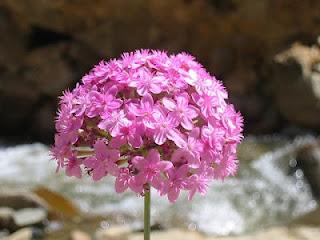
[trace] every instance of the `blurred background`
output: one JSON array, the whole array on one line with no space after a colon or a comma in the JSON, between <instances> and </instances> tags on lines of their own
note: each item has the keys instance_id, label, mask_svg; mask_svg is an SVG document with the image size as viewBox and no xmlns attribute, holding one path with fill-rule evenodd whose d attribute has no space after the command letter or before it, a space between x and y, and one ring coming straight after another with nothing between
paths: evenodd
<instances>
[{"instance_id":1,"label":"blurred background","mask_svg":"<svg viewBox=\"0 0 320 240\"><path fill-rule=\"evenodd\" d=\"M118 196L113 193L112 179L93 184L89 179L78 180L67 178L62 174L55 174L55 164L49 161L48 147L53 141L55 112L57 108L57 98L64 89L73 87L88 70L101 59L117 58L122 52L143 48L159 49L174 53L183 51L191 53L213 74L223 82L229 92L230 100L244 116L246 137L239 149L240 169L237 177L213 184L207 198L198 197L191 203L184 199L173 205L155 196L152 215L156 239L221 239L278 239L320 239L320 212L317 201L320 195L320 145L318 136L320 127L320 0L174 0L170 1L152 0L119 1L105 0L0 0L0 169L0 238L13 240L22 235L27 239L33 238L86 240L93 236L100 240L106 239L141 239L142 199L128 193Z\"/></svg>"}]
</instances>

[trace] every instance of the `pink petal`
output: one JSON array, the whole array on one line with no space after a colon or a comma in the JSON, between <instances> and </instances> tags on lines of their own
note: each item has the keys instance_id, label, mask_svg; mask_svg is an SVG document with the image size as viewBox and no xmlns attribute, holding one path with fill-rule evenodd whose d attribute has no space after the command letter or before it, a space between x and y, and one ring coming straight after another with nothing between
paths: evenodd
<instances>
[{"instance_id":1,"label":"pink petal","mask_svg":"<svg viewBox=\"0 0 320 240\"><path fill-rule=\"evenodd\" d=\"M160 160L160 156L159 152L155 149L151 149L148 154L146 159L150 162L159 162Z\"/></svg>"},{"instance_id":2,"label":"pink petal","mask_svg":"<svg viewBox=\"0 0 320 240\"><path fill-rule=\"evenodd\" d=\"M116 164L109 164L111 165L107 165L107 169L106 169L108 173L109 173L113 176L118 176L119 174L119 170L120 170Z\"/></svg>"},{"instance_id":3,"label":"pink petal","mask_svg":"<svg viewBox=\"0 0 320 240\"><path fill-rule=\"evenodd\" d=\"M189 171L189 166L186 164L183 165L179 168L178 169L176 172L176 177L179 178L185 178L187 175Z\"/></svg>"},{"instance_id":4,"label":"pink petal","mask_svg":"<svg viewBox=\"0 0 320 240\"><path fill-rule=\"evenodd\" d=\"M97 140L95 144L94 143L94 147L96 154L96 156L98 160L104 160L106 156L106 151L108 150L106 145L104 141L105 140Z\"/></svg>"},{"instance_id":5,"label":"pink petal","mask_svg":"<svg viewBox=\"0 0 320 240\"><path fill-rule=\"evenodd\" d=\"M106 95L110 95L114 97L117 95L118 91L118 90L117 86L114 85L112 86L107 90Z\"/></svg>"},{"instance_id":6,"label":"pink petal","mask_svg":"<svg viewBox=\"0 0 320 240\"><path fill-rule=\"evenodd\" d=\"M133 80L129 82L128 85L130 87L137 87L138 83L138 81L137 80Z\"/></svg>"},{"instance_id":7,"label":"pink petal","mask_svg":"<svg viewBox=\"0 0 320 240\"><path fill-rule=\"evenodd\" d=\"M126 182L123 178L119 177L117 179L116 177L115 184L115 189L117 193L121 193L125 191L128 187L128 185L127 180Z\"/></svg>"},{"instance_id":8,"label":"pink petal","mask_svg":"<svg viewBox=\"0 0 320 240\"><path fill-rule=\"evenodd\" d=\"M138 104L130 103L128 106L128 111L134 115L137 116L141 116L141 112L137 105Z\"/></svg>"},{"instance_id":9,"label":"pink petal","mask_svg":"<svg viewBox=\"0 0 320 240\"><path fill-rule=\"evenodd\" d=\"M122 101L118 99L115 99L113 100L109 102L108 101L107 107L110 109L117 109L121 107L122 103Z\"/></svg>"},{"instance_id":10,"label":"pink petal","mask_svg":"<svg viewBox=\"0 0 320 240\"><path fill-rule=\"evenodd\" d=\"M189 137L196 138L198 138L200 134L200 128L198 127L194 127L196 128L193 128L189 135Z\"/></svg>"},{"instance_id":11,"label":"pink petal","mask_svg":"<svg viewBox=\"0 0 320 240\"><path fill-rule=\"evenodd\" d=\"M81 178L81 170L80 166L76 164L73 164L69 167L68 165L66 169L66 174L69 176L74 176L78 178Z\"/></svg>"},{"instance_id":12,"label":"pink petal","mask_svg":"<svg viewBox=\"0 0 320 240\"><path fill-rule=\"evenodd\" d=\"M143 96L147 94L148 92L148 88L147 87L143 85L144 86L139 86L137 89L137 93L141 96Z\"/></svg>"},{"instance_id":13,"label":"pink petal","mask_svg":"<svg viewBox=\"0 0 320 240\"><path fill-rule=\"evenodd\" d=\"M145 159L143 157L139 156L135 156L131 161L134 166L135 167L140 170L143 169L145 163Z\"/></svg>"},{"instance_id":14,"label":"pink petal","mask_svg":"<svg viewBox=\"0 0 320 240\"><path fill-rule=\"evenodd\" d=\"M169 201L173 203L174 202L176 201L179 196L180 192L180 190L176 187L172 188L171 188L168 193L168 197Z\"/></svg>"},{"instance_id":15,"label":"pink petal","mask_svg":"<svg viewBox=\"0 0 320 240\"><path fill-rule=\"evenodd\" d=\"M84 163L85 167L90 168L92 169L97 167L99 164L99 163L95 157L88 157L83 161L83 165Z\"/></svg>"},{"instance_id":16,"label":"pink petal","mask_svg":"<svg viewBox=\"0 0 320 240\"><path fill-rule=\"evenodd\" d=\"M106 174L105 169L103 167L100 167L93 169L92 173L92 177L94 181L98 181L103 178Z\"/></svg>"},{"instance_id":17,"label":"pink petal","mask_svg":"<svg viewBox=\"0 0 320 240\"><path fill-rule=\"evenodd\" d=\"M154 134L154 140L156 144L160 145L164 144L167 138L166 133L165 131L161 130L157 130Z\"/></svg>"},{"instance_id":18,"label":"pink petal","mask_svg":"<svg viewBox=\"0 0 320 240\"><path fill-rule=\"evenodd\" d=\"M185 139L185 137L179 130L175 129L171 129L167 134L168 139L173 141L179 148L181 148L185 147L187 143Z\"/></svg>"},{"instance_id":19,"label":"pink petal","mask_svg":"<svg viewBox=\"0 0 320 240\"><path fill-rule=\"evenodd\" d=\"M126 138L123 136L120 136L112 138L109 144L110 147L113 148L118 148L126 143Z\"/></svg>"},{"instance_id":20,"label":"pink petal","mask_svg":"<svg viewBox=\"0 0 320 240\"><path fill-rule=\"evenodd\" d=\"M173 167L173 165L171 161L160 161L157 165L158 169L162 172L166 171Z\"/></svg>"},{"instance_id":21,"label":"pink petal","mask_svg":"<svg viewBox=\"0 0 320 240\"><path fill-rule=\"evenodd\" d=\"M158 94L162 92L162 89L160 85L152 83L150 86L150 91L155 94Z\"/></svg>"},{"instance_id":22,"label":"pink petal","mask_svg":"<svg viewBox=\"0 0 320 240\"><path fill-rule=\"evenodd\" d=\"M109 130L109 129L112 124L113 123L109 120L111 119L106 119L101 121L100 121L98 125L99 128L103 130Z\"/></svg>"},{"instance_id":23,"label":"pink petal","mask_svg":"<svg viewBox=\"0 0 320 240\"><path fill-rule=\"evenodd\" d=\"M137 182L135 178L131 179L130 179L128 184L131 190L139 194L142 193L143 189L143 184Z\"/></svg>"},{"instance_id":24,"label":"pink petal","mask_svg":"<svg viewBox=\"0 0 320 240\"><path fill-rule=\"evenodd\" d=\"M144 95L141 101L141 105L145 108L147 107L151 107L155 104L154 103L152 96L148 93Z\"/></svg>"},{"instance_id":25,"label":"pink petal","mask_svg":"<svg viewBox=\"0 0 320 240\"><path fill-rule=\"evenodd\" d=\"M187 109L186 110L185 114L191 119L193 119L197 117L198 115L198 109L196 107L189 105Z\"/></svg>"},{"instance_id":26,"label":"pink petal","mask_svg":"<svg viewBox=\"0 0 320 240\"><path fill-rule=\"evenodd\" d=\"M153 178L151 182L151 186L158 190L162 189L163 185L164 182L162 177L159 175L157 175L157 176Z\"/></svg>"},{"instance_id":27,"label":"pink petal","mask_svg":"<svg viewBox=\"0 0 320 240\"><path fill-rule=\"evenodd\" d=\"M118 161L120 157L120 153L119 150L113 149L108 149L106 152L107 155L106 158L111 161L114 162Z\"/></svg>"},{"instance_id":28,"label":"pink petal","mask_svg":"<svg viewBox=\"0 0 320 240\"><path fill-rule=\"evenodd\" d=\"M135 148L140 148L142 146L143 142L142 137L140 135L136 134L135 133L132 137L132 135L128 137L128 141L131 146Z\"/></svg>"},{"instance_id":29,"label":"pink petal","mask_svg":"<svg viewBox=\"0 0 320 240\"><path fill-rule=\"evenodd\" d=\"M176 103L171 99L164 97L162 100L162 102L165 107L166 108L171 111L174 111L176 107Z\"/></svg>"},{"instance_id":30,"label":"pink petal","mask_svg":"<svg viewBox=\"0 0 320 240\"><path fill-rule=\"evenodd\" d=\"M194 190L193 188L191 191L190 189L188 196L188 200L190 200L190 202L193 198L196 192L195 188Z\"/></svg>"},{"instance_id":31,"label":"pink petal","mask_svg":"<svg viewBox=\"0 0 320 240\"><path fill-rule=\"evenodd\" d=\"M179 124L179 118L176 113L171 113L173 112L169 113L166 119L168 121L172 127L177 127Z\"/></svg>"},{"instance_id":32,"label":"pink petal","mask_svg":"<svg viewBox=\"0 0 320 240\"><path fill-rule=\"evenodd\" d=\"M194 126L192 121L187 117L183 117L181 120L181 125L184 129L188 130L192 130Z\"/></svg>"},{"instance_id":33,"label":"pink petal","mask_svg":"<svg viewBox=\"0 0 320 240\"><path fill-rule=\"evenodd\" d=\"M188 106L189 98L188 94L186 93L179 95L176 97L177 105L180 107L186 107Z\"/></svg>"},{"instance_id":34,"label":"pink petal","mask_svg":"<svg viewBox=\"0 0 320 240\"><path fill-rule=\"evenodd\" d=\"M192 86L194 86L197 81L198 81L198 77L197 73L193 70L192 69L188 71L189 75L189 76L185 78L185 81Z\"/></svg>"}]
</instances>

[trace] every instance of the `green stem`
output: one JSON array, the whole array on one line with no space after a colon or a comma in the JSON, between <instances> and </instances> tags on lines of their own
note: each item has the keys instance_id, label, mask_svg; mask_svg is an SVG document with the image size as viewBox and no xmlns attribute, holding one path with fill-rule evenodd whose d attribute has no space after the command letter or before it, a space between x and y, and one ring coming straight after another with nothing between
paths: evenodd
<instances>
[{"instance_id":1,"label":"green stem","mask_svg":"<svg viewBox=\"0 0 320 240\"><path fill-rule=\"evenodd\" d=\"M150 189L148 189L145 191L144 202L144 240L150 240L150 233L151 229L150 222L150 208L151 196Z\"/></svg>"}]
</instances>

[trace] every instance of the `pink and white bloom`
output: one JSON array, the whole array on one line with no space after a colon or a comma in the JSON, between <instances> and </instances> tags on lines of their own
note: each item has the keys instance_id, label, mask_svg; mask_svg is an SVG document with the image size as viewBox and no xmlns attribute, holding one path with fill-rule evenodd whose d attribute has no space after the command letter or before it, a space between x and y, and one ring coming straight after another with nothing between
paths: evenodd
<instances>
[{"instance_id":1,"label":"pink and white bloom","mask_svg":"<svg viewBox=\"0 0 320 240\"><path fill-rule=\"evenodd\" d=\"M132 174L128 168L121 168L117 177L116 176L115 185L115 189L117 193L121 193L125 191L125 190L129 188L133 191L139 194L139 193L143 192L143 185L137 182L136 176Z\"/></svg>"},{"instance_id":2,"label":"pink and white bloom","mask_svg":"<svg viewBox=\"0 0 320 240\"><path fill-rule=\"evenodd\" d=\"M153 76L151 72L147 69L141 69L141 70L137 72L132 81L128 84L130 87L134 87L137 89L137 93L141 96L143 96L150 92L154 94L158 94L161 93L162 89L161 86L161 82L157 79L153 78Z\"/></svg>"},{"instance_id":3,"label":"pink and white bloom","mask_svg":"<svg viewBox=\"0 0 320 240\"><path fill-rule=\"evenodd\" d=\"M187 93L182 94L175 97L175 101L169 98L164 97L162 102L165 107L166 108L173 113L173 115L181 124L186 130L192 130L193 126L193 124L192 120L196 118L198 115L197 111L198 111L196 107L189 105L189 97Z\"/></svg>"},{"instance_id":4,"label":"pink and white bloom","mask_svg":"<svg viewBox=\"0 0 320 240\"><path fill-rule=\"evenodd\" d=\"M153 99L151 95L147 93L142 98L138 107L137 104L131 103L129 104L128 108L130 113L131 113L138 117L143 117L143 120L146 121L150 120L152 118L152 114L154 110L154 103Z\"/></svg>"},{"instance_id":5,"label":"pink and white bloom","mask_svg":"<svg viewBox=\"0 0 320 240\"><path fill-rule=\"evenodd\" d=\"M168 139L172 140L173 141L175 140L179 133L177 129L176 128L179 124L177 120L172 113L170 113L166 114L164 110L160 107L154 111L152 115L153 119L149 122L145 123L146 127L152 129L153 131L153 138L155 143L159 145L161 145Z\"/></svg>"},{"instance_id":6,"label":"pink and white bloom","mask_svg":"<svg viewBox=\"0 0 320 240\"><path fill-rule=\"evenodd\" d=\"M106 112L105 112L102 114L101 115L102 120L98 125L99 128L103 130L105 130L109 132L111 136L117 136L118 132L119 134L121 124L121 120L125 118L125 114L123 110L119 110L121 111L114 111L110 113Z\"/></svg>"},{"instance_id":7,"label":"pink and white bloom","mask_svg":"<svg viewBox=\"0 0 320 240\"><path fill-rule=\"evenodd\" d=\"M137 156L132 159L132 163L134 167L138 170L137 179L138 182L142 184L149 183L152 185L156 185L158 186L157 180L160 173L165 172L170 169L174 165L169 161L165 161L160 159L160 155L158 151L154 149L151 149L148 154L146 158L138 156Z\"/></svg>"},{"instance_id":8,"label":"pink and white bloom","mask_svg":"<svg viewBox=\"0 0 320 240\"><path fill-rule=\"evenodd\" d=\"M79 178L81 178L81 170L80 165L81 167L82 162L81 160L76 158L75 156L71 156L66 164L66 172L67 176L73 176Z\"/></svg>"},{"instance_id":9,"label":"pink and white bloom","mask_svg":"<svg viewBox=\"0 0 320 240\"><path fill-rule=\"evenodd\" d=\"M187 176L189 172L189 168L187 164L185 164L175 169L173 168L168 171L168 179L164 184L162 190L161 188L161 193L162 195L167 194L168 198L170 202L175 202L179 196L181 190L186 188L187 186Z\"/></svg>"},{"instance_id":10,"label":"pink and white bloom","mask_svg":"<svg viewBox=\"0 0 320 240\"><path fill-rule=\"evenodd\" d=\"M103 140L98 140L94 145L94 147L96 155L95 157L89 157L84 160L84 164L87 168L92 169L92 176L94 181L98 181L108 173L109 173L114 176L117 176L119 171L118 165L116 163L119 159L120 155L119 151L114 149L109 149Z\"/></svg>"},{"instance_id":11,"label":"pink and white bloom","mask_svg":"<svg viewBox=\"0 0 320 240\"><path fill-rule=\"evenodd\" d=\"M113 148L118 148L123 145L127 143L131 145L131 146L135 148L139 148L143 145L142 135L144 131L144 127L143 124L138 124L125 118L120 121L120 122L117 133L110 142L110 146Z\"/></svg>"}]
</instances>

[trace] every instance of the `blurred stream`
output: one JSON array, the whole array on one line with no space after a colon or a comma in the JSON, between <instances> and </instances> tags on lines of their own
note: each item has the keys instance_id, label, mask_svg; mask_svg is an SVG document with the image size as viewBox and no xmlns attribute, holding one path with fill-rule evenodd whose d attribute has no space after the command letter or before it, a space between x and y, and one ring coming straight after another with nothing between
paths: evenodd
<instances>
[{"instance_id":1,"label":"blurred stream","mask_svg":"<svg viewBox=\"0 0 320 240\"><path fill-rule=\"evenodd\" d=\"M292 140L276 137L247 137L239 148L240 170L236 177L227 179L223 182L217 181L212 184L206 197L196 196L192 202L187 201L185 195L181 196L179 201L174 204L170 204L167 199L158 197L157 193L153 192L152 220L166 227L182 227L218 235L239 234L268 226L286 223L298 217L311 211L317 207L317 203L313 198L308 184L305 180L302 170L297 168L296 155L297 148L316 140L310 136L303 136ZM65 195L78 205L85 212L89 214L103 214L108 216L103 224L107 226L111 224L129 224L137 228L141 226L143 202L141 198L129 192L119 195L115 194L113 187L113 179L109 178L99 182L93 182L87 176L80 180L67 177L61 172L56 175L55 170L56 166L54 161L50 161L48 154L48 147L42 144L36 143L35 144L21 145L0 148L0 187L9 186L23 188L31 188L42 186L52 189Z\"/></svg>"}]
</instances>

